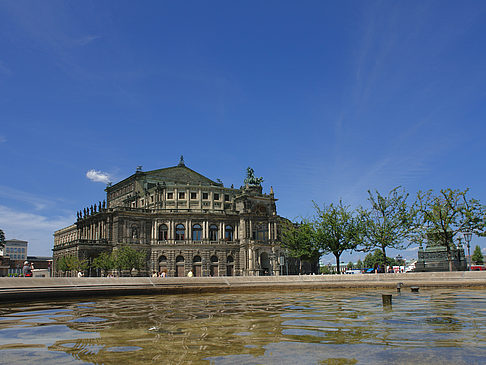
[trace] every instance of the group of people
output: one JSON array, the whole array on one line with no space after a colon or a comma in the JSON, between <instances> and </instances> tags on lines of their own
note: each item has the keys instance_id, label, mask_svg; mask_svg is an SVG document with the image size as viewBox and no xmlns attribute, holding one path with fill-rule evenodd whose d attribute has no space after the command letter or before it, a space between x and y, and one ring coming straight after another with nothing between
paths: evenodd
<instances>
[{"instance_id":1,"label":"group of people","mask_svg":"<svg viewBox=\"0 0 486 365\"><path fill-rule=\"evenodd\" d=\"M152 277L166 277L167 275L166 271L162 271L158 272L154 271L153 270Z\"/></svg>"},{"instance_id":2,"label":"group of people","mask_svg":"<svg viewBox=\"0 0 486 365\"><path fill-rule=\"evenodd\" d=\"M28 261L25 261L22 270L24 278L25 277L32 277L33 275L34 266L33 263L29 263Z\"/></svg>"}]
</instances>

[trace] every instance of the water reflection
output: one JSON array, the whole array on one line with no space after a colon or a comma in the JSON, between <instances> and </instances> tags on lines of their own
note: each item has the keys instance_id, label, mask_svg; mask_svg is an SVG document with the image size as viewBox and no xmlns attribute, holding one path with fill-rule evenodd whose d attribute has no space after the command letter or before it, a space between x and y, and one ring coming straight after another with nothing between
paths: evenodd
<instances>
[{"instance_id":1,"label":"water reflection","mask_svg":"<svg viewBox=\"0 0 486 365\"><path fill-rule=\"evenodd\" d=\"M101 298L89 302L57 301L19 306L4 306L0 311L0 349L5 362L20 362L28 356L49 363L80 363L111 364L145 362L158 363L171 363L202 362L223 364L286 363L304 364L313 363L327 364L390 363L481 363L486 356L486 293L480 291L424 290L419 294L404 294L394 296L392 310L384 310L381 304L381 291L342 291L301 292L150 296L111 298Z\"/></svg>"}]
</instances>

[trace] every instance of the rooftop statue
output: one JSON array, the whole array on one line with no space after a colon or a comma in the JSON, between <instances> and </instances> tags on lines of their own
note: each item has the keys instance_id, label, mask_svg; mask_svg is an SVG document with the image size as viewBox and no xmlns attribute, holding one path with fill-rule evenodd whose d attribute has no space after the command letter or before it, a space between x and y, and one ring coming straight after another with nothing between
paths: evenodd
<instances>
[{"instance_id":1,"label":"rooftop statue","mask_svg":"<svg viewBox=\"0 0 486 365\"><path fill-rule=\"evenodd\" d=\"M254 175L254 170L250 167L248 167L247 170L247 176L245 180L244 179L244 183L250 186L260 186L263 181L264 181L262 177L256 178Z\"/></svg>"}]
</instances>

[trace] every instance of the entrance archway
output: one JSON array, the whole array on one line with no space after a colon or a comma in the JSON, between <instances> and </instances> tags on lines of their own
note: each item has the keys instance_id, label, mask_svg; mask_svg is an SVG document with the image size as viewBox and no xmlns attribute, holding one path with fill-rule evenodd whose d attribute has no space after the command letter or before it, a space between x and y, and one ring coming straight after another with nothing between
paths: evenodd
<instances>
[{"instance_id":1,"label":"entrance archway","mask_svg":"<svg viewBox=\"0 0 486 365\"><path fill-rule=\"evenodd\" d=\"M260 255L260 275L271 275L271 266L269 257L268 253L264 252L263 251Z\"/></svg>"},{"instance_id":2,"label":"entrance archway","mask_svg":"<svg viewBox=\"0 0 486 365\"><path fill-rule=\"evenodd\" d=\"M195 255L193 259L193 272L194 276L199 277L203 276L202 275L202 260L200 256L199 255Z\"/></svg>"},{"instance_id":3,"label":"entrance archway","mask_svg":"<svg viewBox=\"0 0 486 365\"><path fill-rule=\"evenodd\" d=\"M167 269L167 257L165 255L161 255L159 258L159 269L158 267L159 273L165 272L167 275L168 270Z\"/></svg>"},{"instance_id":4,"label":"entrance archway","mask_svg":"<svg viewBox=\"0 0 486 365\"><path fill-rule=\"evenodd\" d=\"M226 271L226 275L229 276L234 276L234 259L232 256L228 256L227 258Z\"/></svg>"},{"instance_id":5,"label":"entrance archway","mask_svg":"<svg viewBox=\"0 0 486 365\"><path fill-rule=\"evenodd\" d=\"M219 260L217 256L213 255L210 259L210 276L219 276L219 269L218 271L219 265Z\"/></svg>"},{"instance_id":6,"label":"entrance archway","mask_svg":"<svg viewBox=\"0 0 486 365\"><path fill-rule=\"evenodd\" d=\"M180 255L176 257L176 265L175 276L178 277L183 277L185 276L184 271L184 257Z\"/></svg>"}]
</instances>

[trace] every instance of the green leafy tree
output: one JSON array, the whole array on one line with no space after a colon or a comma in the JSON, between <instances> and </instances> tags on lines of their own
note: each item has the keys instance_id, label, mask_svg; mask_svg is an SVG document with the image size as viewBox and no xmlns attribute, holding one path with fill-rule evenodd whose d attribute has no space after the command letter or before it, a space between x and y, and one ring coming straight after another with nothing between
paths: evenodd
<instances>
[{"instance_id":1,"label":"green leafy tree","mask_svg":"<svg viewBox=\"0 0 486 365\"><path fill-rule=\"evenodd\" d=\"M113 259L115 267L121 270L130 270L135 269L139 270L146 267L146 262L147 254L146 250L136 250L129 246L123 246L114 252Z\"/></svg>"},{"instance_id":2,"label":"green leafy tree","mask_svg":"<svg viewBox=\"0 0 486 365\"><path fill-rule=\"evenodd\" d=\"M363 262L364 268L373 268L375 263L375 261L374 257L372 253L368 253L365 257ZM380 254L381 256L381 251Z\"/></svg>"},{"instance_id":3,"label":"green leafy tree","mask_svg":"<svg viewBox=\"0 0 486 365\"><path fill-rule=\"evenodd\" d=\"M415 213L414 209L408 206L407 202L408 194L400 187L396 187L389 192L387 196L383 196L376 190L374 194L368 189L368 200L371 205L370 209L360 209L360 217L364 227L363 234L364 238L362 246L364 251L369 251L379 248L382 254L383 262L385 265L387 258L386 251L387 248L393 248L399 250L404 249L411 244L407 239L410 235L414 226L415 220L414 221Z\"/></svg>"},{"instance_id":4,"label":"green leafy tree","mask_svg":"<svg viewBox=\"0 0 486 365\"><path fill-rule=\"evenodd\" d=\"M89 264L88 260L84 259L79 259L78 257L74 256L73 256L71 264L72 269L70 270L73 270L77 272L86 270L89 266Z\"/></svg>"},{"instance_id":5,"label":"green leafy tree","mask_svg":"<svg viewBox=\"0 0 486 365\"><path fill-rule=\"evenodd\" d=\"M67 255L69 256L64 256L57 259L56 266L57 270L62 272L64 273L72 271L83 271L87 269L89 265L88 261L83 259L84 260L82 260L77 257L73 255Z\"/></svg>"},{"instance_id":6,"label":"green leafy tree","mask_svg":"<svg viewBox=\"0 0 486 365\"><path fill-rule=\"evenodd\" d=\"M63 256L64 257L60 257L57 259L56 266L57 270L63 272L64 274L67 270L68 272L68 266L66 260L67 259Z\"/></svg>"},{"instance_id":7,"label":"green leafy tree","mask_svg":"<svg viewBox=\"0 0 486 365\"><path fill-rule=\"evenodd\" d=\"M383 257L381 249L377 248L372 252L368 253L365 257L363 264L365 268L376 268L379 266L385 267L386 265L392 266L396 265L396 260L387 256L385 260Z\"/></svg>"},{"instance_id":8,"label":"green leafy tree","mask_svg":"<svg viewBox=\"0 0 486 365\"><path fill-rule=\"evenodd\" d=\"M332 273L331 270L328 265L325 265L320 267L320 273L326 275L328 275Z\"/></svg>"},{"instance_id":9,"label":"green leafy tree","mask_svg":"<svg viewBox=\"0 0 486 365\"><path fill-rule=\"evenodd\" d=\"M348 270L352 270L354 269L354 265L353 262L349 261L351 262L348 262L347 267Z\"/></svg>"},{"instance_id":10,"label":"green leafy tree","mask_svg":"<svg viewBox=\"0 0 486 365\"><path fill-rule=\"evenodd\" d=\"M290 221L286 221L283 223L282 238L283 236L282 245L287 251L291 257L298 258L300 263L299 272L302 273L302 265L303 261L313 261L318 260L321 254L315 240L315 232L312 223L303 220L301 223L293 223Z\"/></svg>"},{"instance_id":11,"label":"green leafy tree","mask_svg":"<svg viewBox=\"0 0 486 365\"><path fill-rule=\"evenodd\" d=\"M95 258L94 257L93 263L93 267L107 271L115 268L114 257L110 252L104 251L102 253Z\"/></svg>"},{"instance_id":12,"label":"green leafy tree","mask_svg":"<svg viewBox=\"0 0 486 365\"><path fill-rule=\"evenodd\" d=\"M477 265L483 265L484 263L484 259L481 249L477 244L472 255L471 260L472 262Z\"/></svg>"},{"instance_id":13,"label":"green leafy tree","mask_svg":"<svg viewBox=\"0 0 486 365\"><path fill-rule=\"evenodd\" d=\"M439 194L435 195L432 190L425 192L419 191L417 195L416 209L418 213L418 222L420 229L415 231L414 240L418 241L422 243L431 238L438 244L446 248L449 265L449 271L452 271L452 250L455 238L459 233L468 231L474 234L480 235L484 234L485 224L485 208L476 200L471 198L467 198L467 193L469 189L462 191L457 189L455 190L449 188L440 190Z\"/></svg>"},{"instance_id":14,"label":"green leafy tree","mask_svg":"<svg viewBox=\"0 0 486 365\"><path fill-rule=\"evenodd\" d=\"M361 269L363 268L363 264L361 260L358 260L356 266L357 269Z\"/></svg>"},{"instance_id":15,"label":"green leafy tree","mask_svg":"<svg viewBox=\"0 0 486 365\"><path fill-rule=\"evenodd\" d=\"M349 206L345 206L341 200L338 205L331 204L321 209L317 204L314 204L316 210L315 231L316 242L323 253L327 254L331 253L335 256L336 262L337 272L340 273L340 257L343 252L356 249L361 242L362 238L362 227L359 220L354 212L350 210Z\"/></svg>"}]
</instances>

